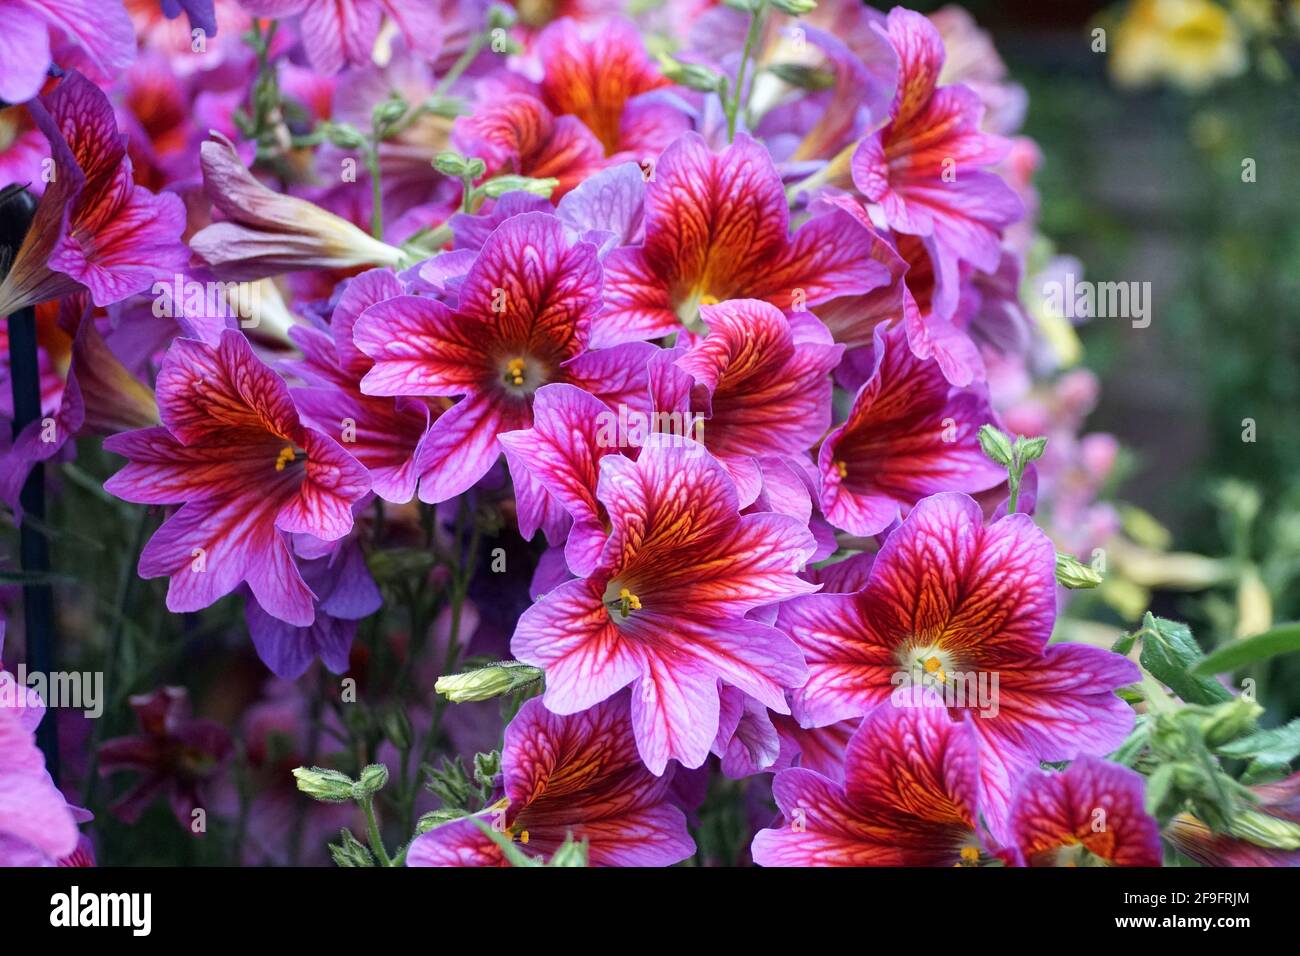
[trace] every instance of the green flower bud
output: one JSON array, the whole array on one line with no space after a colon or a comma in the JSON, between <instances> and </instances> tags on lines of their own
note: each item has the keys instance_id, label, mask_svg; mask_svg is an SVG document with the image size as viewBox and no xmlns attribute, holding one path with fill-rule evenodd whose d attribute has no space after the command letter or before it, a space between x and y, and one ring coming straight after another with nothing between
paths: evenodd
<instances>
[{"instance_id":1,"label":"green flower bud","mask_svg":"<svg viewBox=\"0 0 1300 956\"><path fill-rule=\"evenodd\" d=\"M517 20L515 9L501 4L493 4L490 8L488 14L488 25L490 29L510 28Z\"/></svg>"},{"instance_id":2,"label":"green flower bud","mask_svg":"<svg viewBox=\"0 0 1300 956\"><path fill-rule=\"evenodd\" d=\"M1055 566L1055 573L1057 581L1063 586L1070 589L1090 589L1099 586L1103 581L1102 576L1094 570L1071 556L1057 552Z\"/></svg>"},{"instance_id":3,"label":"green flower bud","mask_svg":"<svg viewBox=\"0 0 1300 956\"><path fill-rule=\"evenodd\" d=\"M1022 436L1017 438L1014 450L1018 460L1022 463L1027 463L1040 459L1044 452L1047 441L1046 437L1027 438Z\"/></svg>"},{"instance_id":4,"label":"green flower bud","mask_svg":"<svg viewBox=\"0 0 1300 956\"><path fill-rule=\"evenodd\" d=\"M326 127L326 136L332 144L342 149L353 150L365 147L367 140L361 132L349 124L329 123Z\"/></svg>"},{"instance_id":5,"label":"green flower bud","mask_svg":"<svg viewBox=\"0 0 1300 956\"><path fill-rule=\"evenodd\" d=\"M453 759L443 758L441 766L437 769L425 767L427 778L426 789L439 798L444 809L458 808L462 810L466 808L471 797L476 794L476 789L470 781L459 756Z\"/></svg>"},{"instance_id":6,"label":"green flower bud","mask_svg":"<svg viewBox=\"0 0 1300 956\"><path fill-rule=\"evenodd\" d=\"M1251 808L1247 808L1237 813L1228 827L1231 835L1258 846L1286 850L1300 850L1300 824Z\"/></svg>"},{"instance_id":7,"label":"green flower bud","mask_svg":"<svg viewBox=\"0 0 1300 956\"><path fill-rule=\"evenodd\" d=\"M416 835L425 833L453 820L461 819L468 815L465 811L451 809L426 812L420 817L416 824Z\"/></svg>"},{"instance_id":8,"label":"green flower bud","mask_svg":"<svg viewBox=\"0 0 1300 956\"><path fill-rule=\"evenodd\" d=\"M342 803L352 800L353 781L347 775L332 769L316 767L298 767L292 771L300 791L317 800L324 802Z\"/></svg>"},{"instance_id":9,"label":"green flower bud","mask_svg":"<svg viewBox=\"0 0 1300 956\"><path fill-rule=\"evenodd\" d=\"M330 844L328 848L332 858L337 866L344 868L369 867L375 866L375 862L369 850L346 828L341 831L341 841L338 845Z\"/></svg>"},{"instance_id":10,"label":"green flower bud","mask_svg":"<svg viewBox=\"0 0 1300 956\"><path fill-rule=\"evenodd\" d=\"M362 770L360 777L353 787L353 795L355 799L363 800L382 790L389 778L389 773L385 765L379 764L370 764Z\"/></svg>"},{"instance_id":11,"label":"green flower bud","mask_svg":"<svg viewBox=\"0 0 1300 956\"><path fill-rule=\"evenodd\" d=\"M792 16L801 16L811 12L817 8L816 0L768 0L774 8Z\"/></svg>"},{"instance_id":12,"label":"green flower bud","mask_svg":"<svg viewBox=\"0 0 1300 956\"><path fill-rule=\"evenodd\" d=\"M1245 697L1237 697L1230 701L1212 707L1209 716L1203 720L1201 727L1206 743L1211 747L1221 746L1248 734L1254 731L1259 717L1263 712L1263 708L1256 702Z\"/></svg>"},{"instance_id":13,"label":"green flower bud","mask_svg":"<svg viewBox=\"0 0 1300 956\"><path fill-rule=\"evenodd\" d=\"M986 456L996 463L1008 468L1013 462L1013 451L1011 442L1008 436L991 424L986 424L980 427L978 436L981 447Z\"/></svg>"},{"instance_id":14,"label":"green flower bud","mask_svg":"<svg viewBox=\"0 0 1300 956\"><path fill-rule=\"evenodd\" d=\"M384 715L383 724L385 735L399 750L407 750L411 745L413 733L410 721L405 712L399 708L395 708Z\"/></svg>"},{"instance_id":15,"label":"green flower bud","mask_svg":"<svg viewBox=\"0 0 1300 956\"><path fill-rule=\"evenodd\" d=\"M544 673L537 668L511 661L506 661L463 673L440 677L435 684L435 691L447 697L451 702L458 703L487 700L506 694L540 680Z\"/></svg>"},{"instance_id":16,"label":"green flower bud","mask_svg":"<svg viewBox=\"0 0 1300 956\"><path fill-rule=\"evenodd\" d=\"M588 863L588 846L586 840L575 842L569 833L562 844L555 850L547 864L550 867L586 867Z\"/></svg>"},{"instance_id":17,"label":"green flower bud","mask_svg":"<svg viewBox=\"0 0 1300 956\"><path fill-rule=\"evenodd\" d=\"M676 59L665 53L660 53L658 57L660 72L674 83L701 92L711 93L720 90L725 79L718 72L700 64L686 63Z\"/></svg>"},{"instance_id":18,"label":"green flower bud","mask_svg":"<svg viewBox=\"0 0 1300 956\"><path fill-rule=\"evenodd\" d=\"M399 97L394 97L377 104L372 111L372 122L375 127L380 129L401 119L409 108L407 103Z\"/></svg>"},{"instance_id":19,"label":"green flower bud","mask_svg":"<svg viewBox=\"0 0 1300 956\"><path fill-rule=\"evenodd\" d=\"M495 199L508 192L521 191L549 198L554 189L559 186L559 180L554 178L545 178L539 179L513 175L504 175L495 178L484 184L482 188L485 195Z\"/></svg>"},{"instance_id":20,"label":"green flower bud","mask_svg":"<svg viewBox=\"0 0 1300 956\"><path fill-rule=\"evenodd\" d=\"M476 753L474 760L474 780L486 789L490 789L501 768L501 754L495 750L489 753Z\"/></svg>"},{"instance_id":21,"label":"green flower bud","mask_svg":"<svg viewBox=\"0 0 1300 956\"><path fill-rule=\"evenodd\" d=\"M432 161L433 168L442 174L455 178L463 178L467 169L468 159L461 154L453 150L445 150L437 153Z\"/></svg>"}]
</instances>

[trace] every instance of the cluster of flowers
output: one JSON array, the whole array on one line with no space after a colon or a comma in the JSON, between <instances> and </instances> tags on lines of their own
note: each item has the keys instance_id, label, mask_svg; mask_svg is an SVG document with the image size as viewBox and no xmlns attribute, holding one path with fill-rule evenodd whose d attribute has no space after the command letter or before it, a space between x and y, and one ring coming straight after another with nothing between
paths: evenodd
<instances>
[{"instance_id":1,"label":"cluster of flowers","mask_svg":"<svg viewBox=\"0 0 1300 956\"><path fill-rule=\"evenodd\" d=\"M296 681L316 662L345 673L358 627L385 599L370 572L405 515L424 513L434 540L486 495L546 546L525 584L533 601L505 630L514 660L542 672L546 689L510 721L491 798L475 813L425 828L404 853L408 865L505 863L511 841L545 857L575 836L593 864L672 865L696 852L688 828L706 772L768 780L782 815L753 838L753 860L770 865L1160 864L1159 828L1144 810L1142 776L1103 758L1130 735L1135 713L1115 692L1140 678L1128 658L1093 646L1049 642L1057 612L1056 546L1025 512L1048 500L1081 551L1112 447L1075 439L1090 385L1062 380L1049 403L1033 377L1052 365L1050 347L1019 299L1033 232L1035 145L1016 134L1025 103L985 36L962 11L878 13L853 0L670 0L628 19L610 3L521 4L517 11L468 0L199 0L87 4L82 0L0 0L6 35L0 111L0 177L41 193L33 224L0 285L0 315L37 306L45 413L8 446L2 493L12 508L31 464L71 453L70 438L94 434L127 462L104 486L121 500L170 509L138 559L141 577L168 577L167 608L192 613L238 592L257 654L280 680ZM76 851L78 814L51 785L30 736L38 708L0 710L0 859L60 859ZM206 753L208 775L229 755L223 730L188 718L175 691L135 701L146 736L108 744L100 768L152 769L118 807L133 817L168 784L155 755ZM1023 423L1052 439L1044 449L982 448L981 426ZM250 734L288 723L299 738L306 708L283 687ZM198 804L192 769L170 794L182 821ZM471 612L457 603L445 646ZM510 576L482 575L489 594Z\"/></svg>"}]
</instances>

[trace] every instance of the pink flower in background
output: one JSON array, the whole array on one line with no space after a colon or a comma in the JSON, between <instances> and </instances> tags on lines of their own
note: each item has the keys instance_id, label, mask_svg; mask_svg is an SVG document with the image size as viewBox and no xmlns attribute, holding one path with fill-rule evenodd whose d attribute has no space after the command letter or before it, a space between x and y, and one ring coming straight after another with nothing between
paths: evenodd
<instances>
[{"instance_id":1,"label":"pink flower in background","mask_svg":"<svg viewBox=\"0 0 1300 956\"><path fill-rule=\"evenodd\" d=\"M207 790L232 755L232 741L226 730L214 721L194 719L191 715L188 694L182 687L163 687L151 693L133 696L129 701L140 725L141 734L107 741L99 747L99 769L102 777L133 771L138 775L131 787L117 798L112 809L113 813L127 823L135 822L159 795L165 795L177 822L188 831L192 826L194 809L208 807Z\"/></svg>"},{"instance_id":2,"label":"pink flower in background","mask_svg":"<svg viewBox=\"0 0 1300 956\"><path fill-rule=\"evenodd\" d=\"M12 675L0 667L0 867L50 865L76 851L80 837L76 812L69 805L46 771L44 757L35 742L35 732L46 712L40 696L33 690L18 684ZM4 644L5 622L0 619L0 649Z\"/></svg>"},{"instance_id":3,"label":"pink flower in background","mask_svg":"<svg viewBox=\"0 0 1300 956\"><path fill-rule=\"evenodd\" d=\"M168 607L177 612L203 609L245 581L263 609L284 622L304 627L314 621L313 595L292 560L287 534L305 534L327 541L342 537L353 526L352 507L371 487L366 470L333 439L302 424L286 383L257 358L242 333L227 329L215 347L190 339L176 339L164 360L157 384L162 426L112 436L104 445L130 462L104 485L107 491L132 502L183 505L157 530L140 555L139 572L145 578L169 576Z\"/></svg>"},{"instance_id":4,"label":"pink flower in background","mask_svg":"<svg viewBox=\"0 0 1300 956\"><path fill-rule=\"evenodd\" d=\"M627 695L623 693L572 716L559 716L546 709L539 700L529 700L506 729L502 755L503 799L474 818L464 818L443 824L416 838L407 855L407 866L507 866L499 845L476 824L480 822L513 840L528 855L552 853L568 836L588 843L588 861L593 866L667 866L689 857L695 850L683 813L670 800L671 774L656 777L642 765L634 742Z\"/></svg>"},{"instance_id":5,"label":"pink flower in background","mask_svg":"<svg viewBox=\"0 0 1300 956\"><path fill-rule=\"evenodd\" d=\"M184 204L173 194L156 195L133 183L131 164L109 100L100 89L79 73L70 72L49 95L32 100L26 107L49 142L55 174L39 200L34 220L0 287L0 316L27 306L68 295L85 287L97 306L106 306L148 289L157 279L167 279L187 263L188 251L180 240L185 224Z\"/></svg>"},{"instance_id":6,"label":"pink flower in background","mask_svg":"<svg viewBox=\"0 0 1300 956\"><path fill-rule=\"evenodd\" d=\"M944 46L936 27L923 15L896 6L888 15L888 34L901 62L900 79L888 125L861 141L851 160L854 184L868 200L879 205L891 230L935 239L942 268L953 268L960 259L987 273L996 269L1000 252L1000 231L1023 215L1023 206L1013 191L1000 177L986 169L1000 161L1011 147L1005 139L981 132L980 121L984 108L978 96L963 85L937 86L944 59Z\"/></svg>"},{"instance_id":7,"label":"pink flower in background","mask_svg":"<svg viewBox=\"0 0 1300 956\"><path fill-rule=\"evenodd\" d=\"M558 713L576 713L633 684L632 717L639 752L647 766L658 775L673 757L691 769L702 764L717 734L719 709L718 680L733 685L779 713L789 713L783 690L803 683L804 667L798 651L782 632L747 616L749 612L814 589L795 575L815 550L812 536L795 518L771 513L739 515L736 488L720 464L691 440L647 444L635 461L614 454L601 458L597 496L609 515L612 530L592 575L554 587L520 617L511 645L517 659L546 670L545 706Z\"/></svg>"},{"instance_id":8,"label":"pink flower in background","mask_svg":"<svg viewBox=\"0 0 1300 956\"><path fill-rule=\"evenodd\" d=\"M121 0L0 0L0 21L5 27L0 33L0 102L21 103L34 98L40 91L58 48L76 49L80 68L96 81L109 82L134 59L136 50L134 29Z\"/></svg>"},{"instance_id":9,"label":"pink flower in background","mask_svg":"<svg viewBox=\"0 0 1300 956\"><path fill-rule=\"evenodd\" d=\"M435 4L429 0L239 0L245 10L257 17L278 19L297 17L303 47L313 67L324 75L338 73L347 66L362 66L369 64L385 18L395 24L398 32L410 45L431 57L438 54L443 25Z\"/></svg>"},{"instance_id":10,"label":"pink flower in background","mask_svg":"<svg viewBox=\"0 0 1300 956\"><path fill-rule=\"evenodd\" d=\"M821 510L833 525L858 536L875 535L889 528L912 503L939 491L982 492L1006 480L1006 472L983 454L978 441L978 428L994 418L986 398L978 392L952 388L936 362L916 358L901 327L885 331L877 329L870 375L854 397L845 422L829 432L818 454Z\"/></svg>"}]
</instances>

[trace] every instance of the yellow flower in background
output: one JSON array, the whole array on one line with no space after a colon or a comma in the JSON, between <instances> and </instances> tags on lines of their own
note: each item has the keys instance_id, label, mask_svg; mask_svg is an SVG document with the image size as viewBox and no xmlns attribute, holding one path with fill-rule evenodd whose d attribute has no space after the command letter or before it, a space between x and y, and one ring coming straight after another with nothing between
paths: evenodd
<instances>
[{"instance_id":1,"label":"yellow flower in background","mask_svg":"<svg viewBox=\"0 0 1300 956\"><path fill-rule=\"evenodd\" d=\"M1247 66L1246 49L1240 29L1226 9L1208 0L1135 0L1116 29L1110 62L1112 75L1121 86L1137 86L1166 81L1192 92L1206 89L1218 80L1240 74Z\"/></svg>"}]
</instances>

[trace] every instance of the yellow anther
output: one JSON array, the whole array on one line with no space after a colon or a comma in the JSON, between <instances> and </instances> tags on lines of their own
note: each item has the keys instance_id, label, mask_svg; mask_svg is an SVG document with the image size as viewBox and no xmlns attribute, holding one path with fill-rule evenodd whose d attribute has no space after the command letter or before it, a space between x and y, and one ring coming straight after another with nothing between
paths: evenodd
<instances>
[{"instance_id":1,"label":"yellow anther","mask_svg":"<svg viewBox=\"0 0 1300 956\"><path fill-rule=\"evenodd\" d=\"M276 472L283 471L286 465L294 461L296 457L295 452L292 446L286 446L280 450L276 461L275 468Z\"/></svg>"},{"instance_id":2,"label":"yellow anther","mask_svg":"<svg viewBox=\"0 0 1300 956\"><path fill-rule=\"evenodd\" d=\"M627 608L631 610L640 610L642 606L638 596L632 593L628 588L624 587L620 591L619 595L620 599Z\"/></svg>"},{"instance_id":3,"label":"yellow anther","mask_svg":"<svg viewBox=\"0 0 1300 956\"><path fill-rule=\"evenodd\" d=\"M704 294L699 297L699 304L712 306L718 304L720 300L716 297L710 294Z\"/></svg>"},{"instance_id":4,"label":"yellow anther","mask_svg":"<svg viewBox=\"0 0 1300 956\"><path fill-rule=\"evenodd\" d=\"M521 843L527 845L529 841L529 831L525 829L520 832L519 837Z\"/></svg>"},{"instance_id":5,"label":"yellow anther","mask_svg":"<svg viewBox=\"0 0 1300 956\"><path fill-rule=\"evenodd\" d=\"M514 358L509 361L506 366L506 374L510 379L511 383L517 386L522 386L525 380L526 362L521 358Z\"/></svg>"},{"instance_id":6,"label":"yellow anther","mask_svg":"<svg viewBox=\"0 0 1300 956\"><path fill-rule=\"evenodd\" d=\"M847 464L844 460L835 461L835 466L839 476L842 480L847 477Z\"/></svg>"},{"instance_id":7,"label":"yellow anther","mask_svg":"<svg viewBox=\"0 0 1300 956\"><path fill-rule=\"evenodd\" d=\"M978 848L971 846L966 846L961 849L960 854L961 859L967 863L975 863L979 861L980 855Z\"/></svg>"},{"instance_id":8,"label":"yellow anther","mask_svg":"<svg viewBox=\"0 0 1300 956\"><path fill-rule=\"evenodd\" d=\"M929 673L933 673L940 670L942 666L942 663L938 657L932 656L925 661L924 664L925 670Z\"/></svg>"}]
</instances>

